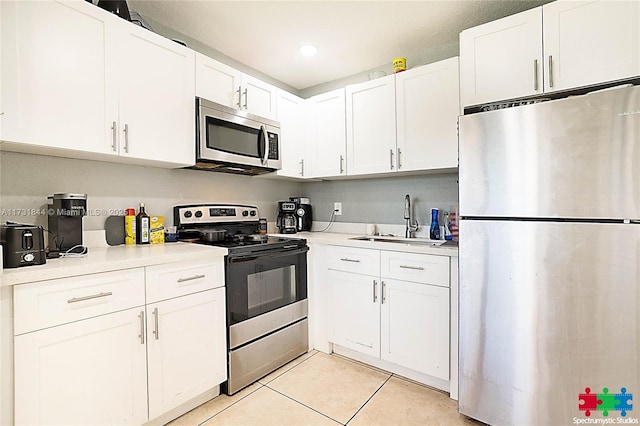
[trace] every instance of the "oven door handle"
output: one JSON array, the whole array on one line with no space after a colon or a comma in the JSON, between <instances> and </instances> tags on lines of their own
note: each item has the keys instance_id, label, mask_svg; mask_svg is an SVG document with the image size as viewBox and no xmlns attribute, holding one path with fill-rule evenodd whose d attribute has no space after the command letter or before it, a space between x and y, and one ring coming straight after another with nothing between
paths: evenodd
<instances>
[{"instance_id":1,"label":"oven door handle","mask_svg":"<svg viewBox=\"0 0 640 426\"><path fill-rule=\"evenodd\" d=\"M243 256L228 256L228 263L237 263L253 261L258 259L271 258L286 256L294 254L301 254L306 252L310 249L307 245L293 250L280 250L263 254L255 255L256 254Z\"/></svg>"}]
</instances>

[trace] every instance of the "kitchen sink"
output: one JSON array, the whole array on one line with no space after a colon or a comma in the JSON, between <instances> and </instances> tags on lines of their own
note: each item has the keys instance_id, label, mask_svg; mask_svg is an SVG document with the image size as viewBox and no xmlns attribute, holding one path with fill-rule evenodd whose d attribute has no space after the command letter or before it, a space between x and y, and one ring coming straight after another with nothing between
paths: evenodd
<instances>
[{"instance_id":1,"label":"kitchen sink","mask_svg":"<svg viewBox=\"0 0 640 426\"><path fill-rule=\"evenodd\" d=\"M450 247L457 247L457 242L451 241L437 241L424 239L412 238L391 237L381 236L362 236L358 237L353 237L349 240L364 241L394 243L425 246L437 247L441 246Z\"/></svg>"}]
</instances>

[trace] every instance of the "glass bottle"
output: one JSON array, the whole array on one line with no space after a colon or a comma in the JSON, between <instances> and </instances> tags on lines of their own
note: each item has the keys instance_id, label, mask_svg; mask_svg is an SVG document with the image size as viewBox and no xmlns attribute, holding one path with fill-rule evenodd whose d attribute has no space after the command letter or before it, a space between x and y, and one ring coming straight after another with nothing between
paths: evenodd
<instances>
[{"instance_id":1,"label":"glass bottle","mask_svg":"<svg viewBox=\"0 0 640 426\"><path fill-rule=\"evenodd\" d=\"M136 244L150 244L150 221L149 217L146 213L144 203L140 203L139 212L136 218Z\"/></svg>"}]
</instances>

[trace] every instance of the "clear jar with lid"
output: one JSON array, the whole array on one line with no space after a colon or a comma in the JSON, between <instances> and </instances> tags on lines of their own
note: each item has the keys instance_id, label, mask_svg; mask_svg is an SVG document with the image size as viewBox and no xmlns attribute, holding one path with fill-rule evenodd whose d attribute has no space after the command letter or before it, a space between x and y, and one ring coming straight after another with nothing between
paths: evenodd
<instances>
[{"instance_id":1,"label":"clear jar with lid","mask_svg":"<svg viewBox=\"0 0 640 426\"><path fill-rule=\"evenodd\" d=\"M259 234L267 234L267 218L259 218L258 231Z\"/></svg>"}]
</instances>

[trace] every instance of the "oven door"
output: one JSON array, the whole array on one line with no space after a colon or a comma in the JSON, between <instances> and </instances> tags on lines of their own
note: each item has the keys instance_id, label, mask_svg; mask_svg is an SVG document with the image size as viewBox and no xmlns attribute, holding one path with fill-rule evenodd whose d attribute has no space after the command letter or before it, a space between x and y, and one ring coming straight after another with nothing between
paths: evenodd
<instances>
[{"instance_id":1,"label":"oven door","mask_svg":"<svg viewBox=\"0 0 640 426\"><path fill-rule=\"evenodd\" d=\"M228 326L230 326L295 303L307 299L307 245L294 249L265 252L255 255L234 256L230 254L227 258L226 277Z\"/></svg>"},{"instance_id":2,"label":"oven door","mask_svg":"<svg viewBox=\"0 0 640 426\"><path fill-rule=\"evenodd\" d=\"M281 161L279 157L279 127L278 123L267 120L198 98L198 124L197 128L198 146L197 152L198 160L236 164L275 169L281 169Z\"/></svg>"}]
</instances>

